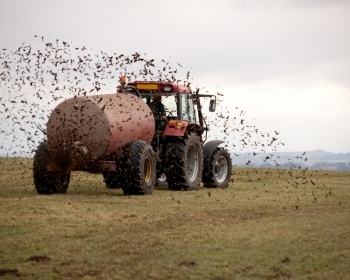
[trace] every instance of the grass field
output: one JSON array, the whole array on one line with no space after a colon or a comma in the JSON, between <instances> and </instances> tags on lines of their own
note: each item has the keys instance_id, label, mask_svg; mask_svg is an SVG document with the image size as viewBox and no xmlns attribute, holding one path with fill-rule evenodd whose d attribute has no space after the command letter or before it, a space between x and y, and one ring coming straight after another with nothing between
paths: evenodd
<instances>
[{"instance_id":1,"label":"grass field","mask_svg":"<svg viewBox=\"0 0 350 280\"><path fill-rule=\"evenodd\" d=\"M71 183L66 194L45 196L35 192L32 180L31 159L7 159L1 158L0 163L0 279L218 279L350 279L350 172L320 171L299 171L240 168L234 169L233 181L226 190L201 188L197 191L187 192L176 192L163 188L156 189L152 195L126 197L121 190L110 190L105 188L101 175L93 175L80 172L73 173Z\"/></svg>"}]
</instances>

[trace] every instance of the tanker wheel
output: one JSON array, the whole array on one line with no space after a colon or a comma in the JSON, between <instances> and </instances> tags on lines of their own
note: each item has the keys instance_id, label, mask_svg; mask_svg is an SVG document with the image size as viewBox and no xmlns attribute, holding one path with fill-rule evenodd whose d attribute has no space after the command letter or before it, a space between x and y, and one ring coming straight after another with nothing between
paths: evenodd
<instances>
[{"instance_id":1,"label":"tanker wheel","mask_svg":"<svg viewBox=\"0 0 350 280\"><path fill-rule=\"evenodd\" d=\"M169 188L173 190L195 190L199 187L201 180L202 176L203 160L203 152L202 147L199 136L194 134L190 134L182 139L172 143L168 144L166 151L165 158L166 165L165 172Z\"/></svg>"},{"instance_id":2,"label":"tanker wheel","mask_svg":"<svg viewBox=\"0 0 350 280\"><path fill-rule=\"evenodd\" d=\"M203 183L204 187L211 188L226 188L231 178L232 172L232 164L230 154L225 149L221 148L217 148L214 152L212 156L210 161L209 170L203 176Z\"/></svg>"},{"instance_id":3,"label":"tanker wheel","mask_svg":"<svg viewBox=\"0 0 350 280\"><path fill-rule=\"evenodd\" d=\"M47 171L48 157L49 159L48 147L50 146L46 140L39 144L39 145L34 156L33 167L33 175L35 188L38 193L41 194L66 193L68 187L70 179L70 172L51 172Z\"/></svg>"},{"instance_id":4,"label":"tanker wheel","mask_svg":"<svg viewBox=\"0 0 350 280\"><path fill-rule=\"evenodd\" d=\"M54 193L66 193L67 190L69 185L70 180L71 172L50 172L54 178L54 188L53 186Z\"/></svg>"},{"instance_id":5,"label":"tanker wheel","mask_svg":"<svg viewBox=\"0 0 350 280\"><path fill-rule=\"evenodd\" d=\"M156 162L154 152L151 145L141 140L137 140L127 145L126 149L125 172L125 176L123 182L122 189L125 195L132 195L151 194L154 188L156 179Z\"/></svg>"},{"instance_id":6,"label":"tanker wheel","mask_svg":"<svg viewBox=\"0 0 350 280\"><path fill-rule=\"evenodd\" d=\"M113 171L109 172L102 172L104 178L104 182L105 182L107 188L111 189L115 189L122 188L123 183L122 180L121 176L117 172Z\"/></svg>"}]
</instances>

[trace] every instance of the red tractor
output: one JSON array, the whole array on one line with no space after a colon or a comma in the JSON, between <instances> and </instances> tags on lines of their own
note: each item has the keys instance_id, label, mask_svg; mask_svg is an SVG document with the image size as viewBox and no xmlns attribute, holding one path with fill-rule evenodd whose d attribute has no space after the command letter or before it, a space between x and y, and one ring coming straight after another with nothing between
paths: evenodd
<instances>
[{"instance_id":1,"label":"red tractor","mask_svg":"<svg viewBox=\"0 0 350 280\"><path fill-rule=\"evenodd\" d=\"M122 188L125 195L146 194L152 193L158 177L165 175L169 188L173 190L197 190L202 180L204 187L211 188L224 188L228 186L232 172L232 165L229 153L223 148L218 146L225 142L215 139L204 144L203 137L208 131L202 112L200 98L210 97L209 111L214 112L216 105L216 96L192 93L191 88L173 83L157 81L145 82L137 81L127 84L123 79L115 94L76 97L65 100L54 109L47 124L47 139L38 146L34 159L33 171L35 187L38 193L65 193L68 187L71 171L77 170L103 174L107 188Z\"/></svg>"}]
</instances>

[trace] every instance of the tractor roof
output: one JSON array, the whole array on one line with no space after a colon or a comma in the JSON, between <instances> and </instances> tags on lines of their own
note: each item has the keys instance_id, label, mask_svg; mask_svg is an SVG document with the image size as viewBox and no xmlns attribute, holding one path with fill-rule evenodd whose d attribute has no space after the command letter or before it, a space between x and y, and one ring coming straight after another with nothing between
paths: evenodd
<instances>
[{"instance_id":1,"label":"tractor roof","mask_svg":"<svg viewBox=\"0 0 350 280\"><path fill-rule=\"evenodd\" d=\"M150 92L163 92L167 93L168 92L187 93L191 93L191 91L190 87L185 86L165 81L136 81L128 83L128 85L133 86L141 93Z\"/></svg>"}]
</instances>

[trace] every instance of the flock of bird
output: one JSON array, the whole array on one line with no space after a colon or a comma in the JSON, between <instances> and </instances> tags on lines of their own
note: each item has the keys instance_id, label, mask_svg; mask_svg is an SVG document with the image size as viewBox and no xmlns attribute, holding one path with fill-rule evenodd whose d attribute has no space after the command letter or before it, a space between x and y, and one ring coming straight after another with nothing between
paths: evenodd
<instances>
[{"instance_id":1,"label":"flock of bird","mask_svg":"<svg viewBox=\"0 0 350 280\"><path fill-rule=\"evenodd\" d=\"M3 48L0 54L1 67L0 76L0 88L1 92L0 103L1 138L0 147L0 154L6 153L19 155L32 154L43 135L40 128L44 127L53 108L66 98L84 95L95 95L107 93L106 90L112 83L113 93L118 83L119 76L126 75L130 81L137 80L164 80L189 85L190 72L185 73L186 77L183 81L176 78L177 69L173 69L169 62L162 60L160 67L155 67L155 60L146 58L137 52L128 56L123 54L108 54L104 52L90 53L86 47L76 47L69 43L57 39L54 43L45 42L44 37L40 39L36 36L40 40L35 42L38 46L36 50L32 44L23 44L14 50Z\"/></svg>"},{"instance_id":2,"label":"flock of bird","mask_svg":"<svg viewBox=\"0 0 350 280\"><path fill-rule=\"evenodd\" d=\"M175 69L172 63L162 59L157 66L156 59L148 59L145 54L135 53L128 55L115 53L95 52L85 47L77 47L72 44L58 39L53 42L46 42L44 37L35 36L34 43L30 44L24 43L16 49L2 48L0 54L1 69L0 74L0 120L1 124L0 155L8 154L21 156L26 155L31 156L39 143L44 137L43 130L54 107L67 98L78 96L86 96L110 93L108 89L113 88L113 93L118 84L118 78L122 75L127 76L129 81L142 80L159 80L168 81L190 86L193 82L189 71L185 71L182 65L177 63ZM263 132L254 125L249 125L245 119L245 112L237 107L233 110L224 106L223 94L218 92L217 96L218 104L215 117L207 117L206 121L210 126L219 128L226 144L226 148L232 152L249 148L255 151L253 156L262 156L264 161L273 161L277 166L281 164L269 151L276 151L280 145L285 145L279 140L278 131ZM178 78L181 74L184 78ZM249 166L250 161L245 162Z\"/></svg>"}]
</instances>

